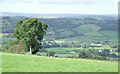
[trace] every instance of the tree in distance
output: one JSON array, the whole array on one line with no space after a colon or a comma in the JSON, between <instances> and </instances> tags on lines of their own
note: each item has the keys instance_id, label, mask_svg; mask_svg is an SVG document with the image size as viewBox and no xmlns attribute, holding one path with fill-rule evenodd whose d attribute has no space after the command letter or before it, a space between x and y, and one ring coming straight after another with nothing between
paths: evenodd
<instances>
[{"instance_id":1,"label":"tree in distance","mask_svg":"<svg viewBox=\"0 0 120 74\"><path fill-rule=\"evenodd\" d=\"M27 18L23 20L19 20L16 24L16 27L13 33L13 36L18 39L21 40L25 43L26 43L26 45L29 49L30 54L37 52L39 49L39 48L43 48L41 46L41 42L40 41L44 38L42 37L46 34L45 30L46 31L48 26L47 25L47 24L39 22L37 18Z\"/></svg>"}]
</instances>

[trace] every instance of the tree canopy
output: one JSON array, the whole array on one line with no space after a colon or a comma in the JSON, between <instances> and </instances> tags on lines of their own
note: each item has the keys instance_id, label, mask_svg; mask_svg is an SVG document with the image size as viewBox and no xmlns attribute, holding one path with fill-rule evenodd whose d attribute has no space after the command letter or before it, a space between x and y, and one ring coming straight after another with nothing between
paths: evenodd
<instances>
[{"instance_id":1,"label":"tree canopy","mask_svg":"<svg viewBox=\"0 0 120 74\"><path fill-rule=\"evenodd\" d=\"M32 53L33 51L33 53L37 52L40 47L41 49L41 42L40 41L44 38L42 37L46 34L45 29L46 31L48 26L46 25L48 24L42 23L40 21L39 22L37 18L27 18L23 20L19 20L16 24L16 27L13 33L14 37L18 39L24 41L22 42L26 43L27 47L30 49L30 53Z\"/></svg>"}]
</instances>

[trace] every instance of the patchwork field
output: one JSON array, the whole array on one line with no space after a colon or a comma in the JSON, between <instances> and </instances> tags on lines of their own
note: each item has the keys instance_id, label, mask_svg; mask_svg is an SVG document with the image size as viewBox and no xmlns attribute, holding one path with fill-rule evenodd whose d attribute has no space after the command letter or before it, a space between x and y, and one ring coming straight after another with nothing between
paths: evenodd
<instances>
[{"instance_id":1,"label":"patchwork field","mask_svg":"<svg viewBox=\"0 0 120 74\"><path fill-rule=\"evenodd\" d=\"M16 54L2 53L2 71L5 72L117 72L118 70L118 63L116 62L100 61L91 60L81 59L71 59L57 58L47 57L32 55L26 55Z\"/></svg>"},{"instance_id":2,"label":"patchwork field","mask_svg":"<svg viewBox=\"0 0 120 74\"><path fill-rule=\"evenodd\" d=\"M88 18L81 19L77 19L73 17L74 18L64 18L56 19L58 18L52 19L44 19L46 20L39 18L39 22L40 21L47 24L48 26L48 28L46 32L47 32L46 37L45 35L44 40L54 40L52 39L63 41L102 41L100 40L105 41L118 41L118 29L117 31L118 27L118 24L116 19L112 17L107 18L107 20L105 20L106 18L105 16L101 18L101 17L96 16L95 18L95 16L93 17L88 19ZM8 38L13 38L13 35L12 34L15 28L15 25L19 19L21 19L26 18L21 16L14 17L8 16L10 17L4 17L3 19L2 28L3 26L2 30L3 34L0 34L0 36L4 36L3 40L3 44L5 44L9 41L12 40ZM113 19L112 20L112 21L110 20L109 22L109 18Z\"/></svg>"},{"instance_id":3,"label":"patchwork field","mask_svg":"<svg viewBox=\"0 0 120 74\"><path fill-rule=\"evenodd\" d=\"M72 48L59 47L56 47L52 48L46 48L47 51L50 51L55 52L55 56L61 57L62 56L66 57L67 56L73 56L78 57L79 56L79 52L73 53L70 52L73 50L81 50L85 49L81 47L77 48L74 47ZM102 47L95 47L94 49L96 50L101 50L102 48L102 50L106 48L107 49L112 49L110 50L115 49L108 46L104 46ZM43 56L46 56L46 52L37 52L37 54L39 54ZM90 48L86 48L86 50L89 49L93 49L92 47L88 47ZM117 52L111 52L111 55L113 53L117 54ZM67 51L69 52L66 52Z\"/></svg>"},{"instance_id":4,"label":"patchwork field","mask_svg":"<svg viewBox=\"0 0 120 74\"><path fill-rule=\"evenodd\" d=\"M78 27L74 29L76 31L81 34L81 33L92 32L93 32L97 31L101 28L97 26L94 24L84 24L86 25L81 25Z\"/></svg>"},{"instance_id":5,"label":"patchwork field","mask_svg":"<svg viewBox=\"0 0 120 74\"><path fill-rule=\"evenodd\" d=\"M58 39L60 41L108 41L106 40L111 41L118 41L118 38L116 37L112 38L103 36L76 36L74 37L70 37Z\"/></svg>"}]
</instances>

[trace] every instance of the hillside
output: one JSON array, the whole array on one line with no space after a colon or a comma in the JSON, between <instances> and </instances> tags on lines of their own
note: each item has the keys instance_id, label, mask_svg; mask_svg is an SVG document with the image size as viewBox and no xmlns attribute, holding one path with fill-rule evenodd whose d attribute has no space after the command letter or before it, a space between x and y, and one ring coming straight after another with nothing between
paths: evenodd
<instances>
[{"instance_id":1,"label":"hillside","mask_svg":"<svg viewBox=\"0 0 120 74\"><path fill-rule=\"evenodd\" d=\"M64 17L58 18L38 18L39 21L43 23L46 23L48 26L47 34L45 35L44 40L53 40L70 41L84 41L82 40L89 41L101 41L99 40L108 41L117 41L118 34L117 30L118 32L118 23L115 15L113 19L113 16L107 16L107 15L103 17L95 15L90 17L91 16L86 16L86 18L84 14L84 16L85 18L78 16L80 18L73 17L73 14L72 17L66 17L62 18ZM13 36L12 35L14 28L15 30L15 26L16 22L20 19L23 19L27 17L21 16L3 16L2 19L2 34L0 34L3 38L3 44L5 44L9 41L12 40Z\"/></svg>"},{"instance_id":2,"label":"hillside","mask_svg":"<svg viewBox=\"0 0 120 74\"><path fill-rule=\"evenodd\" d=\"M6 53L2 53L2 71L5 72L117 72L118 70L118 63L116 62L100 61L91 60L81 59L69 59L57 58L47 57L32 55L28 55L14 54Z\"/></svg>"}]
</instances>

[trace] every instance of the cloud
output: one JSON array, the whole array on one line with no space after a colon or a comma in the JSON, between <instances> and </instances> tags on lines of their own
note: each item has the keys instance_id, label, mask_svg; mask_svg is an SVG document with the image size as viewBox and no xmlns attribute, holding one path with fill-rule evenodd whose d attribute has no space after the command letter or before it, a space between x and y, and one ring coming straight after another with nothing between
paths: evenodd
<instances>
[{"instance_id":1,"label":"cloud","mask_svg":"<svg viewBox=\"0 0 120 74\"><path fill-rule=\"evenodd\" d=\"M63 0L58 0L60 1L54 0L49 0L54 2L50 2L46 0L42 0L40 3L40 0L29 0L29 1L27 0L19 2L20 0L14 0L14 2L9 2L9 0L5 0L3 1L5 2L0 2L0 7L1 11L10 12L25 13L35 13L48 14L52 13L52 14L56 13L55 14L63 13L68 14L66 13L70 14L74 13L72 14L117 14L117 9L118 11L117 4L119 3L111 2L98 2L97 0L93 0L97 2L88 2L88 1L89 0L86 0L83 2L77 2L78 0L74 0L74 3L73 1L72 3L73 0L70 0L68 3L67 0L65 0L67 2L62 2ZM102 1L104 0L100 0ZM87 1L86 3L85 1L86 1ZM11 1L13 0L10 0ZM80 1L82 0L79 0ZM45 2L42 2L43 1Z\"/></svg>"}]
</instances>

